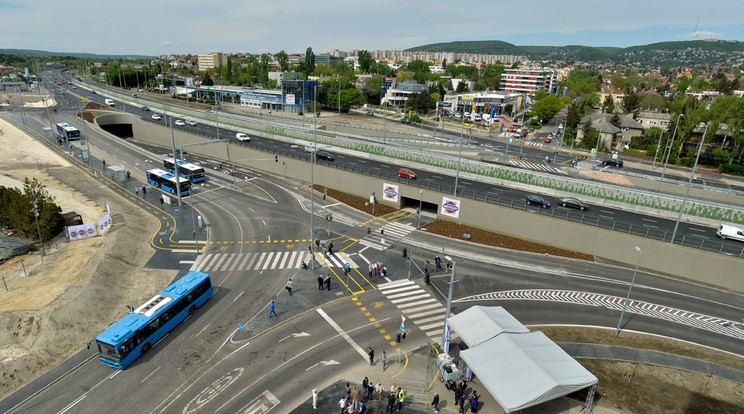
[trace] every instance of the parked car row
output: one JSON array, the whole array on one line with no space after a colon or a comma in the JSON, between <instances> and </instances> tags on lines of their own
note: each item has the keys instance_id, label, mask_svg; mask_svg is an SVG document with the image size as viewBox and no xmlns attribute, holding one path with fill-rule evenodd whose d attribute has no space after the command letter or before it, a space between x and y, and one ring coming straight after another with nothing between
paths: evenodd
<instances>
[{"instance_id":1,"label":"parked car row","mask_svg":"<svg viewBox=\"0 0 744 414\"><path fill-rule=\"evenodd\" d=\"M564 197L558 200L558 204L564 207L578 209L584 211L588 210L589 206L582 201L574 197ZM547 200L540 196L536 195L526 195L526 205L534 205L538 206L542 208L551 208L551 203Z\"/></svg>"}]
</instances>

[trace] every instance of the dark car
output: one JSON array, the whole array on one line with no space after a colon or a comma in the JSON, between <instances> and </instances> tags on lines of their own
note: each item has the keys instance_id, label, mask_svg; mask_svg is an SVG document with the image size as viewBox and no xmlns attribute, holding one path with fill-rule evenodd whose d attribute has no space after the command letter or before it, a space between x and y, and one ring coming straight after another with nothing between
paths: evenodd
<instances>
[{"instance_id":1,"label":"dark car","mask_svg":"<svg viewBox=\"0 0 744 414\"><path fill-rule=\"evenodd\" d=\"M403 124L409 124L411 123L410 119L406 117L407 118L402 118L401 121Z\"/></svg>"},{"instance_id":2,"label":"dark car","mask_svg":"<svg viewBox=\"0 0 744 414\"><path fill-rule=\"evenodd\" d=\"M548 201L539 196L535 195L528 195L526 198L526 204L529 205L537 205L543 208L549 208L551 205Z\"/></svg>"},{"instance_id":3,"label":"dark car","mask_svg":"<svg viewBox=\"0 0 744 414\"><path fill-rule=\"evenodd\" d=\"M328 152L324 151L317 151L316 154L316 158L318 159L322 159L330 161L334 161L334 157Z\"/></svg>"},{"instance_id":4,"label":"dark car","mask_svg":"<svg viewBox=\"0 0 744 414\"><path fill-rule=\"evenodd\" d=\"M603 161L603 164L607 166L622 167L623 167L623 162L622 160L612 159L608 159Z\"/></svg>"},{"instance_id":5,"label":"dark car","mask_svg":"<svg viewBox=\"0 0 744 414\"><path fill-rule=\"evenodd\" d=\"M560 205L564 207L567 207L579 209L583 211L588 210L588 206L585 203L578 199L574 197L567 197L560 199Z\"/></svg>"},{"instance_id":6,"label":"dark car","mask_svg":"<svg viewBox=\"0 0 744 414\"><path fill-rule=\"evenodd\" d=\"M140 109L143 111L150 111L150 108L146 106L144 106Z\"/></svg>"}]
</instances>

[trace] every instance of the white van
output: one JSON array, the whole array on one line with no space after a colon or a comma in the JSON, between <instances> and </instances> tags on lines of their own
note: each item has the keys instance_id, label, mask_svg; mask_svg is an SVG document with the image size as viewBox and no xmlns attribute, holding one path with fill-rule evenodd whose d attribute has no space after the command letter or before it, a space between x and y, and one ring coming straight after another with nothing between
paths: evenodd
<instances>
[{"instance_id":1,"label":"white van","mask_svg":"<svg viewBox=\"0 0 744 414\"><path fill-rule=\"evenodd\" d=\"M721 224L716 232L717 235L722 239L731 239L740 241L744 241L744 232L743 230L733 226Z\"/></svg>"},{"instance_id":2,"label":"white van","mask_svg":"<svg viewBox=\"0 0 744 414\"><path fill-rule=\"evenodd\" d=\"M105 104L111 107L115 107L115 102L111 99L105 99Z\"/></svg>"}]
</instances>

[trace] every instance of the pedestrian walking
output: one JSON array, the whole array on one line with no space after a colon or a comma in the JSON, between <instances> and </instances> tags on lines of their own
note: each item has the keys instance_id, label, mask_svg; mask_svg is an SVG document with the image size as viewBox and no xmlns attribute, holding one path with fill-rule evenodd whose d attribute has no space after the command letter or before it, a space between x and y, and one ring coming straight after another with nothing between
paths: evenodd
<instances>
[{"instance_id":1,"label":"pedestrian walking","mask_svg":"<svg viewBox=\"0 0 744 414\"><path fill-rule=\"evenodd\" d=\"M472 413L476 413L477 412L478 400L475 395L472 395L469 399L470 408Z\"/></svg>"},{"instance_id":2,"label":"pedestrian walking","mask_svg":"<svg viewBox=\"0 0 744 414\"><path fill-rule=\"evenodd\" d=\"M368 350L369 359L370 365L374 365L374 351L372 347L369 347Z\"/></svg>"},{"instance_id":3,"label":"pedestrian walking","mask_svg":"<svg viewBox=\"0 0 744 414\"><path fill-rule=\"evenodd\" d=\"M355 386L353 387L350 392L352 402L353 406L353 410L357 408L359 403L359 393Z\"/></svg>"},{"instance_id":4,"label":"pedestrian walking","mask_svg":"<svg viewBox=\"0 0 744 414\"><path fill-rule=\"evenodd\" d=\"M341 414L345 414L347 399L344 397L342 397L339 401L339 403L338 404L341 410Z\"/></svg>"},{"instance_id":5,"label":"pedestrian walking","mask_svg":"<svg viewBox=\"0 0 744 414\"><path fill-rule=\"evenodd\" d=\"M374 265L371 261L368 266L368 274L369 278L372 278L374 271Z\"/></svg>"},{"instance_id":6,"label":"pedestrian walking","mask_svg":"<svg viewBox=\"0 0 744 414\"><path fill-rule=\"evenodd\" d=\"M401 411L406 395L405 391L404 391L403 387L400 387L398 391L398 411Z\"/></svg>"},{"instance_id":7,"label":"pedestrian walking","mask_svg":"<svg viewBox=\"0 0 744 414\"><path fill-rule=\"evenodd\" d=\"M427 258L427 260L425 260L423 264L424 266L424 270L427 271L428 271L428 270L430 263Z\"/></svg>"},{"instance_id":8,"label":"pedestrian walking","mask_svg":"<svg viewBox=\"0 0 744 414\"><path fill-rule=\"evenodd\" d=\"M439 412L439 397L438 393L435 393L431 404L433 409L437 412Z\"/></svg>"},{"instance_id":9,"label":"pedestrian walking","mask_svg":"<svg viewBox=\"0 0 744 414\"><path fill-rule=\"evenodd\" d=\"M387 395L388 403L386 409L386 413L391 413L393 412L396 399L395 394L391 392Z\"/></svg>"},{"instance_id":10,"label":"pedestrian walking","mask_svg":"<svg viewBox=\"0 0 744 414\"><path fill-rule=\"evenodd\" d=\"M126 173L127 180L130 181L131 175L131 171L129 170L127 170Z\"/></svg>"},{"instance_id":11,"label":"pedestrian walking","mask_svg":"<svg viewBox=\"0 0 744 414\"><path fill-rule=\"evenodd\" d=\"M387 359L385 351L384 350L381 352L380 359L382 361L383 367L383 373L386 369L387 365Z\"/></svg>"},{"instance_id":12,"label":"pedestrian walking","mask_svg":"<svg viewBox=\"0 0 744 414\"><path fill-rule=\"evenodd\" d=\"M331 278L329 274L327 274L325 280L326 288L329 292L331 289Z\"/></svg>"},{"instance_id":13,"label":"pedestrian walking","mask_svg":"<svg viewBox=\"0 0 744 414\"><path fill-rule=\"evenodd\" d=\"M333 255L333 244L331 241L328 246L328 253L329 255Z\"/></svg>"},{"instance_id":14,"label":"pedestrian walking","mask_svg":"<svg viewBox=\"0 0 744 414\"><path fill-rule=\"evenodd\" d=\"M381 273L382 275L382 277L387 277L387 266L385 265L383 265Z\"/></svg>"},{"instance_id":15,"label":"pedestrian walking","mask_svg":"<svg viewBox=\"0 0 744 414\"><path fill-rule=\"evenodd\" d=\"M371 400L375 391L375 386L370 382L368 383L367 390L367 400Z\"/></svg>"},{"instance_id":16,"label":"pedestrian walking","mask_svg":"<svg viewBox=\"0 0 744 414\"><path fill-rule=\"evenodd\" d=\"M270 303L269 307L270 311L270 317L271 319L272 315L278 317L278 315L275 311L275 303L273 299Z\"/></svg>"},{"instance_id":17,"label":"pedestrian walking","mask_svg":"<svg viewBox=\"0 0 744 414\"><path fill-rule=\"evenodd\" d=\"M378 401L381 401L382 397L383 389L384 389L382 384L380 383L382 382L378 382L375 387L376 396Z\"/></svg>"},{"instance_id":18,"label":"pedestrian walking","mask_svg":"<svg viewBox=\"0 0 744 414\"><path fill-rule=\"evenodd\" d=\"M461 394L458 399L457 403L459 406L459 413L465 414L465 399L464 395Z\"/></svg>"},{"instance_id":19,"label":"pedestrian walking","mask_svg":"<svg viewBox=\"0 0 744 414\"><path fill-rule=\"evenodd\" d=\"M317 281L318 279L318 285L320 291L324 290L324 280L322 275L318 275Z\"/></svg>"},{"instance_id":20,"label":"pedestrian walking","mask_svg":"<svg viewBox=\"0 0 744 414\"><path fill-rule=\"evenodd\" d=\"M144 184L142 187L142 191L143 195L146 195L146 187Z\"/></svg>"},{"instance_id":21,"label":"pedestrian walking","mask_svg":"<svg viewBox=\"0 0 744 414\"><path fill-rule=\"evenodd\" d=\"M375 276L379 278L380 276L380 268L379 264L376 264L375 267Z\"/></svg>"},{"instance_id":22,"label":"pedestrian walking","mask_svg":"<svg viewBox=\"0 0 744 414\"><path fill-rule=\"evenodd\" d=\"M161 209L163 208L164 204L164 197L162 196L160 196L159 202L160 200Z\"/></svg>"},{"instance_id":23,"label":"pedestrian walking","mask_svg":"<svg viewBox=\"0 0 744 414\"><path fill-rule=\"evenodd\" d=\"M102 166L104 170L106 167L106 162L104 158L102 161Z\"/></svg>"},{"instance_id":24,"label":"pedestrian walking","mask_svg":"<svg viewBox=\"0 0 744 414\"><path fill-rule=\"evenodd\" d=\"M292 282L291 277L286 284L285 287L285 288L289 293L290 297L292 294Z\"/></svg>"},{"instance_id":25,"label":"pedestrian walking","mask_svg":"<svg viewBox=\"0 0 744 414\"><path fill-rule=\"evenodd\" d=\"M318 393L317 389L313 389L312 392L312 406L313 410L317 410L318 396L319 396Z\"/></svg>"},{"instance_id":26,"label":"pedestrian walking","mask_svg":"<svg viewBox=\"0 0 744 414\"><path fill-rule=\"evenodd\" d=\"M366 413L366 406L362 400L359 404L358 411L358 413L362 414Z\"/></svg>"},{"instance_id":27,"label":"pedestrian walking","mask_svg":"<svg viewBox=\"0 0 744 414\"><path fill-rule=\"evenodd\" d=\"M138 197L139 194L139 188L135 188L135 192Z\"/></svg>"},{"instance_id":28,"label":"pedestrian walking","mask_svg":"<svg viewBox=\"0 0 744 414\"><path fill-rule=\"evenodd\" d=\"M304 260L303 260L301 264L301 268L304 270L307 270L308 269L308 265L306 264Z\"/></svg>"},{"instance_id":29,"label":"pedestrian walking","mask_svg":"<svg viewBox=\"0 0 744 414\"><path fill-rule=\"evenodd\" d=\"M446 263L446 269L447 273L449 273L451 269L452 264L451 261L447 260Z\"/></svg>"},{"instance_id":30,"label":"pedestrian walking","mask_svg":"<svg viewBox=\"0 0 744 414\"><path fill-rule=\"evenodd\" d=\"M439 272L441 269L441 258L438 256L436 256L435 259L435 272Z\"/></svg>"},{"instance_id":31,"label":"pedestrian walking","mask_svg":"<svg viewBox=\"0 0 744 414\"><path fill-rule=\"evenodd\" d=\"M368 377L365 376L362 382L363 393L364 392L366 392L368 387L369 383Z\"/></svg>"}]
</instances>

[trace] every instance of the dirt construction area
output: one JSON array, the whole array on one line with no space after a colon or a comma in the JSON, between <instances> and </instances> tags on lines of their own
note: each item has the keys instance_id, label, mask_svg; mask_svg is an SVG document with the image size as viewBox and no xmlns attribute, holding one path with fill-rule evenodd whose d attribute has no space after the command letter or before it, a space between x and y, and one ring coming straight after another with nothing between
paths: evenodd
<instances>
[{"instance_id":1,"label":"dirt construction area","mask_svg":"<svg viewBox=\"0 0 744 414\"><path fill-rule=\"evenodd\" d=\"M62 154L47 149L0 118L0 146L14 149L0 153L0 186L20 186L25 177L36 178L46 186L64 212L78 211L86 222L93 222L102 216L107 204L111 210L114 227L103 236L69 243L61 236L51 242L43 260L37 252L5 262L0 268L8 290L0 286L0 399L81 350L109 324L127 313L127 306L141 304L173 280L176 271L148 270L142 268L152 253L150 240L157 228L157 223L153 218L89 178L87 173L71 165ZM597 404L615 411L641 413L744 413L744 386L703 375L639 364L604 361L580 360L599 380ZM618 338L604 330L546 327L542 329L554 341L604 343L650 349L697 358L738 369L744 369L744 359L738 356L655 337L625 333ZM467 229L478 242L506 249L518 249L588 260L593 258L564 252L554 251L493 233L475 233L476 229ZM363 210L364 199L335 192L332 197ZM464 229L431 223L427 230L444 235L461 233Z\"/></svg>"},{"instance_id":2,"label":"dirt construction area","mask_svg":"<svg viewBox=\"0 0 744 414\"><path fill-rule=\"evenodd\" d=\"M36 178L44 184L63 212L77 211L86 223L94 222L105 214L106 204L111 208L113 228L103 236L71 242L60 235L50 243L45 258L36 253L15 258L0 265L0 274L4 277L7 290L0 286L0 399L82 349L113 321L127 313L126 305L142 303L171 282L176 271L142 270L153 251L149 243L154 231L139 231L139 229L157 229L157 222L151 217L88 177L86 173L73 166L64 158L21 132L0 117L0 146L14 150L0 152L0 185L22 187L24 178Z\"/></svg>"}]
</instances>

